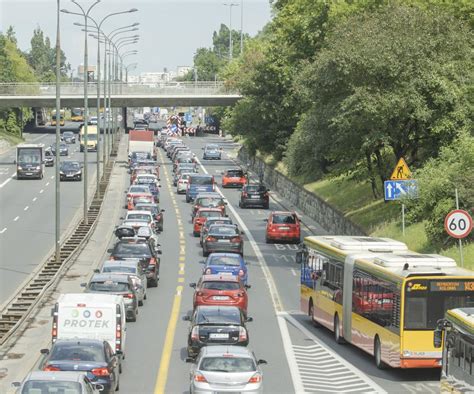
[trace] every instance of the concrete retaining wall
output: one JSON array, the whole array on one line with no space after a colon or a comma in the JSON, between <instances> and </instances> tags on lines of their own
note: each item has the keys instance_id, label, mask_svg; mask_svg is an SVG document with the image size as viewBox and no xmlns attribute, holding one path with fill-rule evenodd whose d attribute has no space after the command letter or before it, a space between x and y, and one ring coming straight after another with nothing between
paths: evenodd
<instances>
[{"instance_id":1,"label":"concrete retaining wall","mask_svg":"<svg viewBox=\"0 0 474 394\"><path fill-rule=\"evenodd\" d=\"M330 234L347 235L366 235L362 228L358 226L345 217L341 212L314 194L306 190L258 158L251 157L245 149L241 148L238 154L239 161L244 165L248 165L249 169L258 174L263 174L263 178L264 182L270 190L274 191L286 199L301 212L317 222Z\"/></svg>"}]
</instances>

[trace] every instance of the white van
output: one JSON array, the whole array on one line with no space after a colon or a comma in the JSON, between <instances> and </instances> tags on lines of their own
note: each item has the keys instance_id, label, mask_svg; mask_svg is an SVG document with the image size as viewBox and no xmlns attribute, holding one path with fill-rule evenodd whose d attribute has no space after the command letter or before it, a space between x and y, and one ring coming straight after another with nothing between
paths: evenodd
<instances>
[{"instance_id":1,"label":"white van","mask_svg":"<svg viewBox=\"0 0 474 394\"><path fill-rule=\"evenodd\" d=\"M52 312L53 317L52 334L52 339L53 343L57 339L71 339L75 338L88 339L98 339L108 341L112 348L119 354L122 360L125 355L126 331L126 315L124 303L122 296L105 294L81 293L76 294L72 293L60 295Z\"/></svg>"}]
</instances>

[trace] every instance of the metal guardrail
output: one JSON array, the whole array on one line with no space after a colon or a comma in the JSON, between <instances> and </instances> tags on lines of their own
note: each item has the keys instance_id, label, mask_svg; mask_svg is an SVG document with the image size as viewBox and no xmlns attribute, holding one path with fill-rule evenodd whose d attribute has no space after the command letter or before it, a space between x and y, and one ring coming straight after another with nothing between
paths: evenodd
<instances>
[{"instance_id":1,"label":"metal guardrail","mask_svg":"<svg viewBox=\"0 0 474 394\"><path fill-rule=\"evenodd\" d=\"M73 260L82 249L92 234L96 226L98 217L102 208L105 191L108 186L114 163L111 159L105 169L104 175L100 183L100 198L95 194L88 211L88 224L84 224L82 219L62 244L60 254L60 261L56 262L54 253L42 263L40 268L36 272L4 305L3 309L0 313L0 346L4 344L14 334L22 327L36 307L40 303L47 291L55 285L61 277L63 272L68 268ZM117 145L112 149L116 151Z\"/></svg>"},{"instance_id":2,"label":"metal guardrail","mask_svg":"<svg viewBox=\"0 0 474 394\"><path fill-rule=\"evenodd\" d=\"M236 95L240 93L235 89L231 89L222 81L209 82L205 81L199 82L179 82L157 83L126 83L116 82L112 83L111 90L113 96L120 95L127 96L140 95L138 96L148 95L152 96L157 95ZM55 95L56 87L54 83L0 83L0 96L48 96ZM83 96L84 92L84 84L81 82L63 82L61 85L61 95L66 96ZM88 82L89 96L92 97L97 93L97 82ZM100 90L103 92L103 85Z\"/></svg>"}]
</instances>

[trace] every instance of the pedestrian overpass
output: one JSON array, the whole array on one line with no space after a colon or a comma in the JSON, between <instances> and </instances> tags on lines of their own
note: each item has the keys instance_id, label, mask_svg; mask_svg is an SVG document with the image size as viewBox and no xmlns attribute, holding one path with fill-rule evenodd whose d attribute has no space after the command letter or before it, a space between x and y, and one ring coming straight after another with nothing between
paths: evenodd
<instances>
[{"instance_id":1,"label":"pedestrian overpass","mask_svg":"<svg viewBox=\"0 0 474 394\"><path fill-rule=\"evenodd\" d=\"M111 83L110 89L111 107L147 107L230 106L236 103L242 97L237 90L230 87L224 82L183 82L151 83L124 83L119 81ZM51 108L56 107L56 83L0 83L0 108L38 107ZM84 82L63 82L60 86L61 107L84 107ZM97 105L97 83L91 81L88 85L88 106L94 109ZM104 86L102 82L100 86L101 96L101 107L104 107L103 100Z\"/></svg>"}]
</instances>

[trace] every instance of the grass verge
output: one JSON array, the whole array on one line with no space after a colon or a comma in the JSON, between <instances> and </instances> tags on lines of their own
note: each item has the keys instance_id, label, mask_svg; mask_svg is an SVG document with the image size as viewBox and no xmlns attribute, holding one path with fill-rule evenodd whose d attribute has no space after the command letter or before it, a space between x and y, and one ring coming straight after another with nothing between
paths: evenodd
<instances>
[{"instance_id":1,"label":"grass verge","mask_svg":"<svg viewBox=\"0 0 474 394\"><path fill-rule=\"evenodd\" d=\"M1 132L0 133L0 140L4 140L8 142L10 145L14 145L13 146L23 142L24 140L18 136L9 133Z\"/></svg>"}]
</instances>

